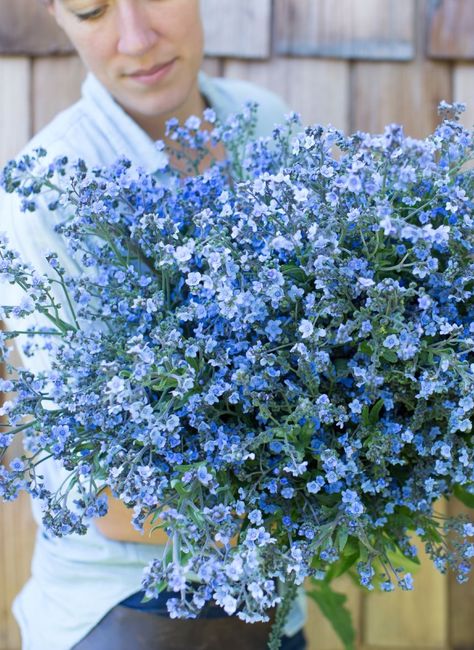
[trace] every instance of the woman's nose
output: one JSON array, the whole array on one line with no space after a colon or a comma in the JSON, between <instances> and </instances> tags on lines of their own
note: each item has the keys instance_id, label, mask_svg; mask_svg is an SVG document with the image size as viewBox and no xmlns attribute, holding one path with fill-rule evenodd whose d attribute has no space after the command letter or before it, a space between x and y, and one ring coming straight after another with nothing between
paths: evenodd
<instances>
[{"instance_id":1,"label":"woman's nose","mask_svg":"<svg viewBox=\"0 0 474 650\"><path fill-rule=\"evenodd\" d=\"M158 34L153 28L147 13L145 9L132 3L125 3L121 7L118 13L118 53L136 56L144 53L154 46L158 39Z\"/></svg>"}]
</instances>

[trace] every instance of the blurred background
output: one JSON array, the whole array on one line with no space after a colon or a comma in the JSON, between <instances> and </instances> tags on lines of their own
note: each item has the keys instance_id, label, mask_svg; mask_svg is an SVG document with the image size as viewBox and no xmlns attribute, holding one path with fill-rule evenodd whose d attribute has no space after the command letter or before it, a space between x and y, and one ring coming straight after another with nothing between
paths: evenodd
<instances>
[{"instance_id":1,"label":"blurred background","mask_svg":"<svg viewBox=\"0 0 474 650\"><path fill-rule=\"evenodd\" d=\"M465 101L469 106L463 120L468 127L474 126L474 0L201 0L207 40L205 68L210 74L251 80L278 92L294 110L301 112L304 122L329 123L348 132L360 129L378 132L389 122L403 123L407 135L424 137L436 127L438 101ZM19 151L32 136L60 110L77 100L85 73L69 43L37 0L0 0L0 166ZM409 593L365 594L344 578L334 586L348 595L360 650L474 650L474 579L466 585L457 585L452 577L439 575L428 563L415 574L415 591ZM28 578L35 531L27 498L16 503L0 506L0 650L20 650L19 632L10 612L12 599ZM307 631L311 650L337 650L341 647L327 623L310 603ZM458 502L439 503L439 510L452 513L463 511Z\"/></svg>"}]
</instances>

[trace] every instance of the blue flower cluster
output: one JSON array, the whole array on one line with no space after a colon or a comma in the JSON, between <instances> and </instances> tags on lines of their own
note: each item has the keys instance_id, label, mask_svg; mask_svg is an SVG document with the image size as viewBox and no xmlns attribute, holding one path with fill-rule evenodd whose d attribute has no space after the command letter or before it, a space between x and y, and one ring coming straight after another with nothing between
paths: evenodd
<instances>
[{"instance_id":1,"label":"blue flower cluster","mask_svg":"<svg viewBox=\"0 0 474 650\"><path fill-rule=\"evenodd\" d=\"M46 152L9 163L1 175L4 188L21 193L24 210L34 210L38 195L47 191L51 208L69 216L56 226L85 273L68 278L57 255L50 253L51 278L37 274L0 239L0 276L23 287L26 298L3 312L19 317L37 313L47 317L52 327L30 332L27 354L42 346L50 352L51 370L35 374L21 368L0 387L16 394L0 411L9 420L0 447L6 449L16 433L23 430L28 453L0 470L0 496L12 500L22 488L45 502L45 524L56 535L85 531L89 519L106 513L105 484L133 510L133 523L140 529L148 518L159 519L170 537L169 551L148 567L143 586L152 597L167 585L180 595L170 604L173 616L195 616L210 598L247 621L266 620L266 611L280 601L277 581L301 584L307 576L328 579L345 571L357 571L364 587L411 589L413 579L399 564L417 558L410 534L419 534L439 570L452 566L461 582L468 574L474 528L466 519L446 520L434 511L441 496L473 497L474 283L473 172L464 164L473 158L473 135L458 123L459 106L444 105L445 116L435 133L422 141L405 137L400 126L390 125L379 136L358 132L349 137L335 129L313 126L302 130L294 114L267 139L251 140L255 108L201 133L199 121L169 124L170 138L202 152L210 142L224 141L230 158L200 174L182 177L168 169L167 181L132 168L126 159L105 170L59 159L44 163ZM59 494L51 494L42 483L39 464L45 453L61 461L71 477ZM10 333L0 333L0 352L7 360ZM73 485L81 497L68 506L65 497ZM62 307L52 291L58 283L63 291Z\"/></svg>"}]
</instances>

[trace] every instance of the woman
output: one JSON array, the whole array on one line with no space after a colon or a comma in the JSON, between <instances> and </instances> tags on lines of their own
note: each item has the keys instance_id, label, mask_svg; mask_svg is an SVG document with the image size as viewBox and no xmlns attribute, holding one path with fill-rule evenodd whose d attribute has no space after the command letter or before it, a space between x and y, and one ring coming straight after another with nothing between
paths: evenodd
<instances>
[{"instance_id":1,"label":"woman","mask_svg":"<svg viewBox=\"0 0 474 650\"><path fill-rule=\"evenodd\" d=\"M89 72L83 87L81 100L55 118L28 144L27 151L42 145L50 156L67 155L70 160L81 157L90 165L108 165L122 155L154 174L162 167L162 154L153 142L164 138L166 121L173 116L183 121L191 115L201 116L206 107L212 107L222 120L249 99L260 103L257 135L269 134L274 123L281 121L286 108L276 96L248 83L210 78L199 72L203 55L203 39L199 0L42 0L77 50ZM38 502L32 505L39 526L31 578L14 603L14 611L22 632L23 650L136 650L154 648L158 650L213 649L226 647L265 649L269 626L265 624L244 625L237 617L228 617L218 608L210 608L202 618L192 621L172 620L167 617L166 595L145 605L141 604L140 582L144 567L161 552L164 539L157 533L142 536L130 525L130 512L119 501L109 498L109 515L93 522L86 536L49 537L42 528ZM57 250L68 273L82 272L69 257L63 241L52 229L58 216L48 211L45 200L34 214L19 214L19 201L14 195L2 195L0 207L2 230L6 229L13 246L38 270L49 271L42 254L46 250ZM303 595L294 604L285 629L283 649L302 650L305 646L303 634ZM48 460L42 469L49 486L54 490L64 480L64 470ZM47 358L39 354L23 363L36 371L47 366ZM8 320L9 329L15 329L14 319Z\"/></svg>"}]
</instances>

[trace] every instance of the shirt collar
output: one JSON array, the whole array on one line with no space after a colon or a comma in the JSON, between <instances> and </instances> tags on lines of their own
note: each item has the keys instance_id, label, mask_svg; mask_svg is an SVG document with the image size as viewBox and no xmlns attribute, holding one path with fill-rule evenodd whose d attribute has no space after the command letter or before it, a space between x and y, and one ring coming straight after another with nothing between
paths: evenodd
<instances>
[{"instance_id":1,"label":"shirt collar","mask_svg":"<svg viewBox=\"0 0 474 650\"><path fill-rule=\"evenodd\" d=\"M163 152L158 149L153 140L124 110L93 74L89 72L82 86L82 96L99 128L106 134L116 151L118 156L125 156L136 166L144 168L148 173L154 173L163 167ZM201 71L199 74L198 81L201 92L220 119L224 118L228 112L231 112L231 107L227 106L228 98L220 92L207 74Z\"/></svg>"}]
</instances>

